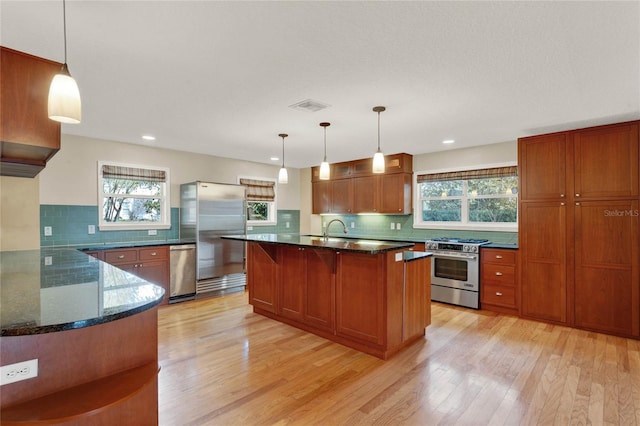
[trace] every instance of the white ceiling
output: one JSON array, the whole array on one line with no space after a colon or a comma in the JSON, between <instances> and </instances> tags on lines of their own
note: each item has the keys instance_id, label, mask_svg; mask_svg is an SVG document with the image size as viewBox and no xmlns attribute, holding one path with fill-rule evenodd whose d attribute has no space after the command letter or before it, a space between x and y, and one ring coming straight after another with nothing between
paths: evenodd
<instances>
[{"instance_id":1,"label":"white ceiling","mask_svg":"<svg viewBox=\"0 0 640 426\"><path fill-rule=\"evenodd\" d=\"M327 131L328 159L332 162L368 157L376 150L377 117L371 108L379 104L388 107L381 115L381 143L384 153L405 152L415 154L516 140L521 136L640 118L640 2L591 1L587 2L474 2L228 1L67 1L68 66L79 85L84 106L81 125L62 125L65 133L268 163L271 156L281 154L281 132L290 134L285 143L287 166L305 167L321 163L323 134L320 121L332 122ZM62 0L2 1L0 7L1 45L63 62ZM319 112L302 112L288 106L310 98L331 106ZM147 132L158 137L153 144L140 139ZM455 145L442 145L443 139L455 139Z\"/></svg>"}]
</instances>

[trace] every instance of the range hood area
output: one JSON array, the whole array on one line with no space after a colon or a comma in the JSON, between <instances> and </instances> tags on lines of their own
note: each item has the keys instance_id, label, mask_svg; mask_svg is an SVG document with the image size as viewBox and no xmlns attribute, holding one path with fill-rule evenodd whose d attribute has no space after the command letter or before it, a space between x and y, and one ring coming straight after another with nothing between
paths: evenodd
<instances>
[{"instance_id":1,"label":"range hood area","mask_svg":"<svg viewBox=\"0 0 640 426\"><path fill-rule=\"evenodd\" d=\"M61 144L61 124L48 118L47 107L49 86L54 76L60 69L62 64L0 46L0 64L2 77L0 94L0 175L33 178L45 167L47 162L59 151Z\"/></svg>"}]
</instances>

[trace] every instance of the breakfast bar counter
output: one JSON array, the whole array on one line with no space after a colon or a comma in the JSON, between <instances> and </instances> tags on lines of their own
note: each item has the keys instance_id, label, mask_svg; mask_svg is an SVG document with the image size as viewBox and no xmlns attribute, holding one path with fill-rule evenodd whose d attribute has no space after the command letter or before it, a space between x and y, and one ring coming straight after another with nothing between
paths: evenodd
<instances>
[{"instance_id":1,"label":"breakfast bar counter","mask_svg":"<svg viewBox=\"0 0 640 426\"><path fill-rule=\"evenodd\" d=\"M18 364L14 376L36 373L35 377L3 384L0 396L0 407L3 425L32 424L158 424L158 403L157 306L165 295L162 288L74 249L44 249L0 252L0 313L1 332L0 359L3 366ZM33 360L37 362L24 371L20 363Z\"/></svg>"},{"instance_id":2,"label":"breakfast bar counter","mask_svg":"<svg viewBox=\"0 0 640 426\"><path fill-rule=\"evenodd\" d=\"M304 236L293 234L254 234L222 237L247 242L247 285L254 312L291 325L352 348L385 359L405 347L423 338L426 326L430 324L430 253L410 251L413 243Z\"/></svg>"}]
</instances>

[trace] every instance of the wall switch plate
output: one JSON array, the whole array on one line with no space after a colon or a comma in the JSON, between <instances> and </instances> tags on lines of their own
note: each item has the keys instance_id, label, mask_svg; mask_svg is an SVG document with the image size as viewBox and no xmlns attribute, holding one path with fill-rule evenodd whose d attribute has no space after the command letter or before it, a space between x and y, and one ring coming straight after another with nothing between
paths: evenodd
<instances>
[{"instance_id":1,"label":"wall switch plate","mask_svg":"<svg viewBox=\"0 0 640 426\"><path fill-rule=\"evenodd\" d=\"M52 256L45 256L44 261L45 266L49 266L52 265Z\"/></svg>"},{"instance_id":2,"label":"wall switch plate","mask_svg":"<svg viewBox=\"0 0 640 426\"><path fill-rule=\"evenodd\" d=\"M148 230L148 235L153 236L157 235L157 230L155 230L151 229L153 230Z\"/></svg>"},{"instance_id":3,"label":"wall switch plate","mask_svg":"<svg viewBox=\"0 0 640 426\"><path fill-rule=\"evenodd\" d=\"M247 226L247 231L252 231L253 230L253 226Z\"/></svg>"},{"instance_id":4,"label":"wall switch plate","mask_svg":"<svg viewBox=\"0 0 640 426\"><path fill-rule=\"evenodd\" d=\"M350 225L351 228L354 229L355 229L355 222L351 222Z\"/></svg>"},{"instance_id":5,"label":"wall switch plate","mask_svg":"<svg viewBox=\"0 0 640 426\"><path fill-rule=\"evenodd\" d=\"M396 226L396 230L401 230L401 223L397 223Z\"/></svg>"},{"instance_id":6,"label":"wall switch plate","mask_svg":"<svg viewBox=\"0 0 640 426\"><path fill-rule=\"evenodd\" d=\"M403 260L403 253L396 253L395 256L395 261L398 262Z\"/></svg>"},{"instance_id":7,"label":"wall switch plate","mask_svg":"<svg viewBox=\"0 0 640 426\"><path fill-rule=\"evenodd\" d=\"M88 225L88 234L95 234L95 225Z\"/></svg>"},{"instance_id":8,"label":"wall switch plate","mask_svg":"<svg viewBox=\"0 0 640 426\"><path fill-rule=\"evenodd\" d=\"M44 236L52 236L52 227L50 226L45 226L44 229Z\"/></svg>"},{"instance_id":9,"label":"wall switch plate","mask_svg":"<svg viewBox=\"0 0 640 426\"><path fill-rule=\"evenodd\" d=\"M29 360L0 367L0 385L3 385L20 381L38 376L38 359Z\"/></svg>"},{"instance_id":10,"label":"wall switch plate","mask_svg":"<svg viewBox=\"0 0 640 426\"><path fill-rule=\"evenodd\" d=\"M391 223L390 225L390 229L393 230L395 229L395 223Z\"/></svg>"},{"instance_id":11,"label":"wall switch plate","mask_svg":"<svg viewBox=\"0 0 640 426\"><path fill-rule=\"evenodd\" d=\"M289 228L290 226L290 222L286 222L285 224L285 228Z\"/></svg>"}]
</instances>

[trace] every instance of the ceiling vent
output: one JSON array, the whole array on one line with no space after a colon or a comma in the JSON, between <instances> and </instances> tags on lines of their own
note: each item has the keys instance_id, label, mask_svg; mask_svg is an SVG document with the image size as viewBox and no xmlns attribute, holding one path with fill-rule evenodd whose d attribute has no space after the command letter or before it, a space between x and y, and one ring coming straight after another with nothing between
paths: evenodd
<instances>
[{"instance_id":1,"label":"ceiling vent","mask_svg":"<svg viewBox=\"0 0 640 426\"><path fill-rule=\"evenodd\" d=\"M310 99L307 99L302 101L295 104L288 106L291 108L302 111L307 112L316 112L326 108L330 106L321 102Z\"/></svg>"}]
</instances>

